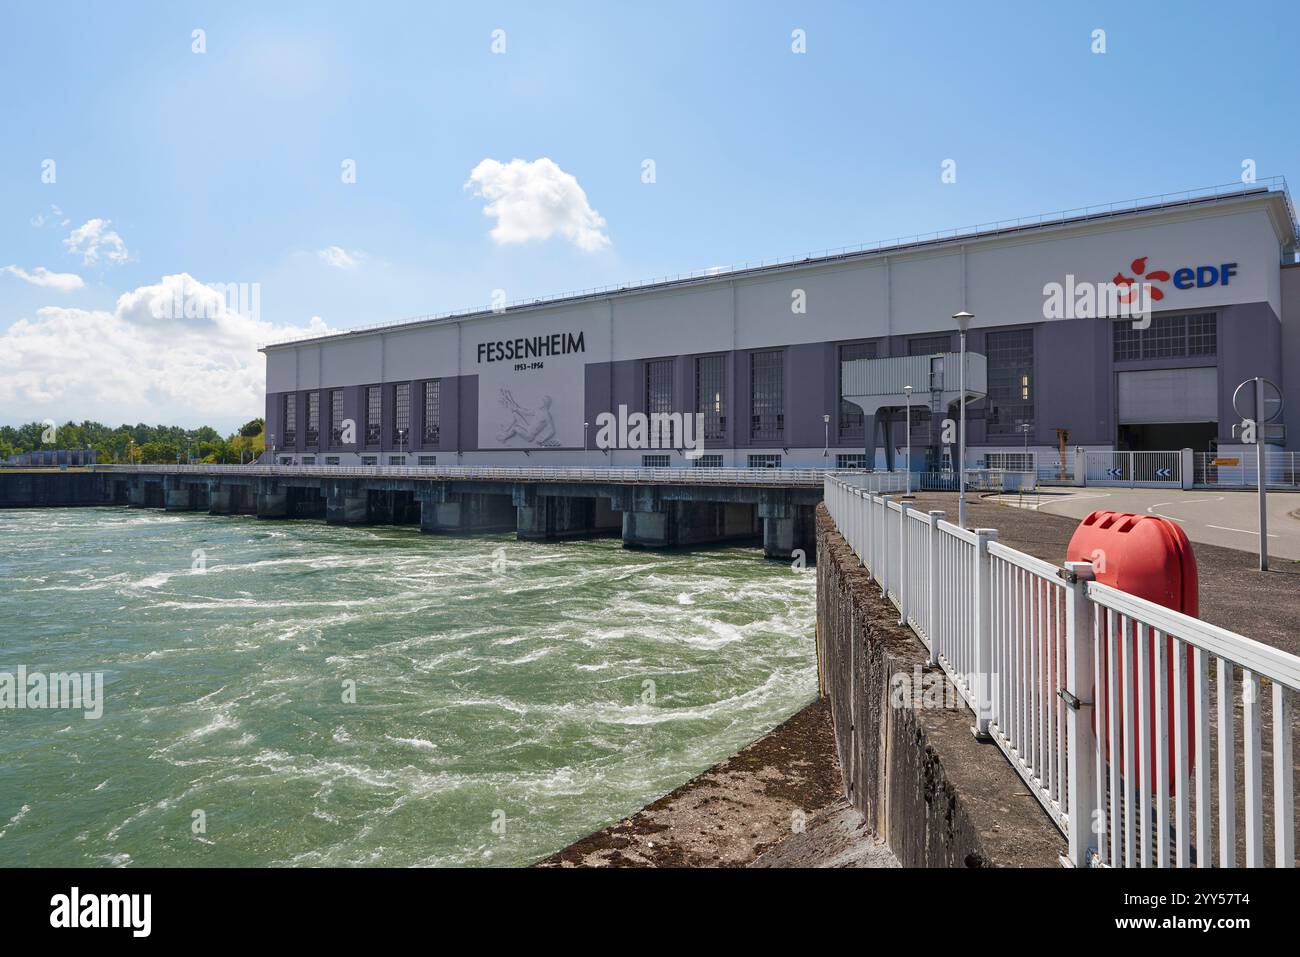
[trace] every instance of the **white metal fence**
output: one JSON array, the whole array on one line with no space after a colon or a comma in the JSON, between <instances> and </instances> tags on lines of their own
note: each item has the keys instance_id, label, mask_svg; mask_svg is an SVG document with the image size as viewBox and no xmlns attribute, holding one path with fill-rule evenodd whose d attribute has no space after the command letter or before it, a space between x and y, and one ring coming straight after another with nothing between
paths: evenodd
<instances>
[{"instance_id":1,"label":"white metal fence","mask_svg":"<svg viewBox=\"0 0 1300 957\"><path fill-rule=\"evenodd\" d=\"M1212 866L1216 834L1219 866L1264 866L1266 836L1271 834L1274 866L1295 865L1294 697L1300 692L1300 658L1094 581L1090 563L1070 563L1061 568L1005 546L992 529L963 529L946 521L941 511L923 512L828 474L824 488L826 507L855 553L973 710L976 732L991 736L1069 841L1069 861L1076 866ZM1239 705L1243 715L1239 740L1234 715ZM1216 741L1217 762L1211 762L1210 737ZM1262 746L1267 724L1271 748Z\"/></svg>"},{"instance_id":2,"label":"white metal fence","mask_svg":"<svg viewBox=\"0 0 1300 957\"><path fill-rule=\"evenodd\" d=\"M1193 459L1194 484L1202 487L1256 488L1258 469L1255 449L1248 449L1229 454L1195 452ZM1266 450L1265 472L1267 484L1269 488L1292 489L1300 488L1300 456L1293 452Z\"/></svg>"}]
</instances>

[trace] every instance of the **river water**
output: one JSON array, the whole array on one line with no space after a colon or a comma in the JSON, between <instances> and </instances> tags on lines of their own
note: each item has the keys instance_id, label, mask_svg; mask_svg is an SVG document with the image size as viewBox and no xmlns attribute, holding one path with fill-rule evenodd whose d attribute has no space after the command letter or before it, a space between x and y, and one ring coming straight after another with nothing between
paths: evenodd
<instances>
[{"instance_id":1,"label":"river water","mask_svg":"<svg viewBox=\"0 0 1300 957\"><path fill-rule=\"evenodd\" d=\"M516 865L530 862L640 808L761 735L812 699L816 686L813 634L815 575L763 560L755 548L723 548L667 553L626 551L617 539L555 544L518 543L512 535L461 538L425 535L406 527L357 527L120 509L0 511L0 671L103 673L102 718L71 709L0 709L0 865Z\"/></svg>"}]
</instances>

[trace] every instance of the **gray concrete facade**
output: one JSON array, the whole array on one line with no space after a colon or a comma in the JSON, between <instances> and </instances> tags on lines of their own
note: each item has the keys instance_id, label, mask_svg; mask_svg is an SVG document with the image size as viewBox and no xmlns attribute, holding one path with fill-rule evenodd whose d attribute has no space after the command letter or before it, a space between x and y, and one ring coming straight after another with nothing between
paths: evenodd
<instances>
[{"instance_id":1,"label":"gray concrete facade","mask_svg":"<svg viewBox=\"0 0 1300 957\"><path fill-rule=\"evenodd\" d=\"M750 454L779 455L784 466L822 466L839 454L863 453L867 440L842 428L838 375L842 346L870 342L877 357L906 356L923 340L927 347L958 349L951 313L964 308L976 314L966 347L989 355L991 333L1026 329L1032 338L1032 371L1025 386L1032 409L1031 449L1055 450L1058 429L1068 429L1072 447L1116 448L1119 429L1117 386L1119 373L1213 368L1218 413L1214 441L1233 443L1231 393L1241 380L1259 374L1300 391L1300 347L1300 271L1281 265L1297 243L1289 197L1275 190L1248 190L1238 194L1027 227L581 297L268 347L267 429L279 457L358 464L364 454L385 465L400 450L393 437L394 388L410 384L410 436L400 444L408 465L433 455L438 465L638 465L656 449L597 449L595 424L602 413L646 411L649 364L669 361L672 411L699 412L697 359L720 355L726 371L723 432L703 449L727 467L748 465ZM1045 318L1048 283L1105 283L1147 260L1178 280L1161 281L1153 318L1214 315L1218 340L1212 352L1116 360L1113 318ZM751 364L754 353L780 353L783 422L778 436L753 437ZM968 405L968 445L972 459L990 451L1019 451L1027 444L1023 432L989 414L991 399ZM556 335L582 336L581 353L515 363L492 361L492 347ZM550 413L557 424L544 443L510 434L502 408L519 399L525 422ZM344 415L357 423L357 442L331 445L328 393L342 389ZM423 384L432 378L440 381L440 429L436 443L424 439ZM370 385L383 387L381 441L365 443L364 395ZM884 447L906 445L901 411L884 423L867 463L884 461ZM1231 281L1190 285L1180 271L1232 264ZM320 392L319 440L307 447L305 422L307 395ZM288 447L282 442L285 395L298 402L297 433ZM692 463L675 450L668 463L678 468ZM806 312L789 305L802 295ZM990 382L999 359L990 357Z\"/></svg>"}]
</instances>

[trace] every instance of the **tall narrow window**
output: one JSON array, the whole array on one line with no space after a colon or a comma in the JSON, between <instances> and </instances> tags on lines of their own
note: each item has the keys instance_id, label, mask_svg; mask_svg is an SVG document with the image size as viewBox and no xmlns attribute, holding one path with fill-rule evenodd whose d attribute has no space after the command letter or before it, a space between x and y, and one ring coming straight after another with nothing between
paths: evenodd
<instances>
[{"instance_id":1,"label":"tall narrow window","mask_svg":"<svg viewBox=\"0 0 1300 957\"><path fill-rule=\"evenodd\" d=\"M319 391L312 391L307 394L307 414L306 435L305 439L308 446L315 446L319 440Z\"/></svg>"},{"instance_id":2,"label":"tall narrow window","mask_svg":"<svg viewBox=\"0 0 1300 957\"><path fill-rule=\"evenodd\" d=\"M288 447L296 444L296 394L290 393L284 395L284 413L283 417L284 423L282 447Z\"/></svg>"},{"instance_id":3,"label":"tall narrow window","mask_svg":"<svg viewBox=\"0 0 1300 957\"><path fill-rule=\"evenodd\" d=\"M410 387L408 382L395 385L394 392L393 443L400 448L405 448L410 441Z\"/></svg>"},{"instance_id":4,"label":"tall narrow window","mask_svg":"<svg viewBox=\"0 0 1300 957\"><path fill-rule=\"evenodd\" d=\"M367 445L378 445L381 441L381 424L382 390L380 386L372 386L366 388L366 427L365 440Z\"/></svg>"},{"instance_id":5,"label":"tall narrow window","mask_svg":"<svg viewBox=\"0 0 1300 957\"><path fill-rule=\"evenodd\" d=\"M438 444L440 440L440 420L441 416L440 395L440 380L430 380L424 384L424 413L423 434L424 442L430 444Z\"/></svg>"},{"instance_id":6,"label":"tall narrow window","mask_svg":"<svg viewBox=\"0 0 1300 957\"><path fill-rule=\"evenodd\" d=\"M696 358L696 411L704 416L704 437L706 441L726 439L726 356L717 355Z\"/></svg>"},{"instance_id":7,"label":"tall narrow window","mask_svg":"<svg viewBox=\"0 0 1300 957\"><path fill-rule=\"evenodd\" d=\"M987 435L1023 435L1021 427L1034 425L1033 372L1033 329L1023 329L988 333L986 337L988 388L988 402L986 416Z\"/></svg>"},{"instance_id":8,"label":"tall narrow window","mask_svg":"<svg viewBox=\"0 0 1300 957\"><path fill-rule=\"evenodd\" d=\"M649 414L658 413L668 413L672 411L672 385L673 361L669 359L646 361L645 413Z\"/></svg>"},{"instance_id":9,"label":"tall narrow window","mask_svg":"<svg viewBox=\"0 0 1300 957\"><path fill-rule=\"evenodd\" d=\"M779 440L784 438L784 421L783 354L780 350L751 353L751 439Z\"/></svg>"},{"instance_id":10,"label":"tall narrow window","mask_svg":"<svg viewBox=\"0 0 1300 957\"><path fill-rule=\"evenodd\" d=\"M341 389L331 390L330 396L331 406L330 415L331 445L337 446L343 444L343 421L344 417L343 404L344 395Z\"/></svg>"},{"instance_id":11,"label":"tall narrow window","mask_svg":"<svg viewBox=\"0 0 1300 957\"><path fill-rule=\"evenodd\" d=\"M864 413L860 407L843 399L844 391L843 362L859 359L873 359L877 357L877 344L873 342L866 343L852 343L839 346L838 353L837 373L839 385L840 406L838 425L838 435L841 440L852 441L861 441L864 437Z\"/></svg>"}]
</instances>

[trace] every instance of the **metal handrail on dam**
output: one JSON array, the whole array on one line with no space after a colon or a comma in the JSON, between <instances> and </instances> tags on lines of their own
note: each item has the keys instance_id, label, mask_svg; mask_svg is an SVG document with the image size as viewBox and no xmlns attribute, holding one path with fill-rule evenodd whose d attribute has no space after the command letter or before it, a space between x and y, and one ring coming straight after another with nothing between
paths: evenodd
<instances>
[{"instance_id":1,"label":"metal handrail on dam","mask_svg":"<svg viewBox=\"0 0 1300 957\"><path fill-rule=\"evenodd\" d=\"M1300 657L1093 580L1093 564L1078 561L1059 567L999 543L996 529L967 529L945 521L943 511L926 512L827 475L823 500L834 524L885 597L898 609L898 624L910 627L974 712L977 735L994 741L1070 843L1068 862L1074 866L1153 867L1266 866L1266 832L1271 829L1274 867L1296 866L1293 735L1296 695L1300 693Z\"/></svg>"},{"instance_id":2,"label":"metal handrail on dam","mask_svg":"<svg viewBox=\"0 0 1300 957\"><path fill-rule=\"evenodd\" d=\"M406 478L445 481L452 480L530 482L594 482L619 484L799 487L820 488L828 474L834 474L852 485L874 491L898 491L904 487L904 473L808 469L669 468L457 467L272 465L101 465L90 466L89 471L108 471L135 474L230 475L267 477L294 476L329 478Z\"/></svg>"}]
</instances>

